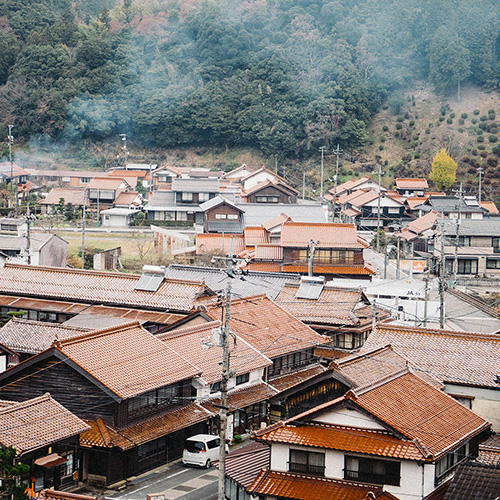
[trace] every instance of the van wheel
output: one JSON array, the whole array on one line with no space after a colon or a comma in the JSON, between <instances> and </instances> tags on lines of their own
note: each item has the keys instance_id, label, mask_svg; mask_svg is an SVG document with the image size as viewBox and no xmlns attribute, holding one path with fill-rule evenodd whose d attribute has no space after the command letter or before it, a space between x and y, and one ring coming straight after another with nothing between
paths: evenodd
<instances>
[{"instance_id":1,"label":"van wheel","mask_svg":"<svg viewBox=\"0 0 500 500\"><path fill-rule=\"evenodd\" d=\"M212 460L208 459L205 464L205 468L208 469L211 467L211 461Z\"/></svg>"}]
</instances>

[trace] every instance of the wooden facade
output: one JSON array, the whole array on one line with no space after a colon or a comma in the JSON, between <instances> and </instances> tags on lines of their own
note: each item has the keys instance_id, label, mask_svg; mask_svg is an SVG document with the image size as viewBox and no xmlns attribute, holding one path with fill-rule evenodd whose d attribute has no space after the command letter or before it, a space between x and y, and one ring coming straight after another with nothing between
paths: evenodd
<instances>
[{"instance_id":1,"label":"wooden facade","mask_svg":"<svg viewBox=\"0 0 500 500\"><path fill-rule=\"evenodd\" d=\"M295 192L287 189L282 186L274 185L267 185L259 189L254 191L247 196L247 203L268 203L289 204L297 203L297 197Z\"/></svg>"}]
</instances>

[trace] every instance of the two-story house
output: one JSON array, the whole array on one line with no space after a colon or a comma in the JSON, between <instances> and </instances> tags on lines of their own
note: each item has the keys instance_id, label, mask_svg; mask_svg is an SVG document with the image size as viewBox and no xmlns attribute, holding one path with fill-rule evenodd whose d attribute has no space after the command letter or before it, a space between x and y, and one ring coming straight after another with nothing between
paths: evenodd
<instances>
[{"instance_id":1,"label":"two-story house","mask_svg":"<svg viewBox=\"0 0 500 500\"><path fill-rule=\"evenodd\" d=\"M91 179L100 173L95 171L67 170L55 170L33 169L26 169L29 175L29 180L37 184L45 186L52 186L78 188L87 186Z\"/></svg>"},{"instance_id":2,"label":"two-story house","mask_svg":"<svg viewBox=\"0 0 500 500\"><path fill-rule=\"evenodd\" d=\"M90 205L96 207L103 208L112 207L115 201L121 193L131 190L131 187L125 179L112 177L94 177L88 184L87 195Z\"/></svg>"},{"instance_id":3,"label":"two-story house","mask_svg":"<svg viewBox=\"0 0 500 500\"><path fill-rule=\"evenodd\" d=\"M22 401L39 396L48 391L55 400L91 426L81 435L80 444L86 448L86 457L83 463L82 479L106 485L119 481L179 456L182 452L184 436L206 430L206 420L212 415L194 403L190 403L192 379L200 375L201 370L188 360L141 327L138 322L130 322L123 325L85 333L69 338L56 340L52 347L0 374L0 399Z\"/></svg>"},{"instance_id":4,"label":"two-story house","mask_svg":"<svg viewBox=\"0 0 500 500\"><path fill-rule=\"evenodd\" d=\"M404 197L420 197L424 196L428 188L428 184L426 178L396 178L395 181L396 190L398 194Z\"/></svg>"},{"instance_id":5,"label":"two-story house","mask_svg":"<svg viewBox=\"0 0 500 500\"><path fill-rule=\"evenodd\" d=\"M242 202L255 203L270 203L291 204L295 204L297 200L298 191L293 188L278 178L274 179L267 179L245 190L241 194L241 198Z\"/></svg>"},{"instance_id":6,"label":"two-story house","mask_svg":"<svg viewBox=\"0 0 500 500\"><path fill-rule=\"evenodd\" d=\"M461 220L458 224L456 219L452 220L436 221L436 229L433 246L431 247L436 262L440 262L442 257L440 240L442 233L444 240L443 250L447 274L453 274L456 254L457 258L457 275L466 276L475 276L496 277L500 275L500 219L493 218L480 220L471 219Z\"/></svg>"},{"instance_id":7,"label":"two-story house","mask_svg":"<svg viewBox=\"0 0 500 500\"><path fill-rule=\"evenodd\" d=\"M422 499L450 477L458 464L469 456L477 456L479 443L489 432L489 423L403 366L399 372L364 386L353 388L343 396L318 406L301 414L257 432L254 438L271 446L270 468L262 470L247 491L264 499L293 498L383 498L382 491L401 500ZM364 487L365 496L353 493L352 489Z\"/></svg>"},{"instance_id":8,"label":"two-story house","mask_svg":"<svg viewBox=\"0 0 500 500\"><path fill-rule=\"evenodd\" d=\"M84 205L88 207L90 203L88 197L85 196L85 189L76 187L75 188L55 187L54 186L40 202L41 211L42 215L51 215L56 214L62 203L65 207L68 203L75 209L81 209Z\"/></svg>"},{"instance_id":9,"label":"two-story house","mask_svg":"<svg viewBox=\"0 0 500 500\"><path fill-rule=\"evenodd\" d=\"M418 217L433 210L447 218L454 219L459 217L462 219L482 219L484 214L489 211L482 207L474 196L466 196L461 199L456 196L442 196L434 194L426 198L426 199L423 203L414 207L414 211L418 211Z\"/></svg>"}]
</instances>

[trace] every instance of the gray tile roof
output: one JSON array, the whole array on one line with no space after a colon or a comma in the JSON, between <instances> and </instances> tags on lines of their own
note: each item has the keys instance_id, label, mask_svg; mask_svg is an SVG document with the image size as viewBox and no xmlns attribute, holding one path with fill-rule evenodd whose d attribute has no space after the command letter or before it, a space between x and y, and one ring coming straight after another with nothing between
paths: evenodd
<instances>
[{"instance_id":1,"label":"gray tile roof","mask_svg":"<svg viewBox=\"0 0 500 500\"><path fill-rule=\"evenodd\" d=\"M434 197L430 196L424 203L415 207L417 209L430 210L434 210L437 212L457 212L459 207L459 198L454 196L438 196ZM463 199L459 209L464 213L483 213L487 211L477 204L478 203L470 204L468 201Z\"/></svg>"},{"instance_id":2,"label":"gray tile roof","mask_svg":"<svg viewBox=\"0 0 500 500\"><path fill-rule=\"evenodd\" d=\"M491 465L474 462L467 462L458 466L456 470L450 486L443 500L470 500L474 499L487 500L495 500L500 497L500 466Z\"/></svg>"},{"instance_id":3,"label":"gray tile roof","mask_svg":"<svg viewBox=\"0 0 500 500\"><path fill-rule=\"evenodd\" d=\"M500 218L489 218L477 220L471 219L461 219L459 227L459 235L464 236L483 236L500 237ZM456 220L445 220L443 227L445 236L446 235L456 236ZM440 227L438 219L437 221L436 221L438 229Z\"/></svg>"},{"instance_id":4,"label":"gray tile roof","mask_svg":"<svg viewBox=\"0 0 500 500\"><path fill-rule=\"evenodd\" d=\"M188 178L174 178L172 181L172 191L177 192L187 192L198 193L202 192L209 193L219 193L219 180L215 178L194 178L196 179Z\"/></svg>"},{"instance_id":5,"label":"gray tile roof","mask_svg":"<svg viewBox=\"0 0 500 500\"><path fill-rule=\"evenodd\" d=\"M225 202L229 205L241 211L242 211L242 209L235 205L234 202L229 200L226 196L223 197L219 195L199 205L203 212L204 211L208 210L214 207L223 202Z\"/></svg>"},{"instance_id":6,"label":"gray tile roof","mask_svg":"<svg viewBox=\"0 0 500 500\"><path fill-rule=\"evenodd\" d=\"M291 217L294 222L318 222L322 223L326 222L323 207L319 204L313 205L291 204L284 204L236 203L235 205L244 211L244 226L260 226L264 223L283 213Z\"/></svg>"},{"instance_id":7,"label":"gray tile roof","mask_svg":"<svg viewBox=\"0 0 500 500\"><path fill-rule=\"evenodd\" d=\"M0 235L0 250L22 250L26 249L27 243L27 238L24 236L16 236ZM30 237L30 249L37 251L55 235L49 234L40 233L38 234L32 234Z\"/></svg>"},{"instance_id":8,"label":"gray tile roof","mask_svg":"<svg viewBox=\"0 0 500 500\"><path fill-rule=\"evenodd\" d=\"M270 298L274 300L286 283L300 283L300 275L289 273L275 273L267 272L249 271L247 275L243 276L232 281L232 292L236 298L265 294ZM226 284L227 276L220 268L208 267L187 266L172 264L167 268L166 275L169 278L199 281L204 280L207 286L211 289L218 292L225 290Z\"/></svg>"},{"instance_id":9,"label":"gray tile roof","mask_svg":"<svg viewBox=\"0 0 500 500\"><path fill-rule=\"evenodd\" d=\"M174 192L170 191L153 191L149 204L150 208L152 206L166 207L175 205L176 196Z\"/></svg>"},{"instance_id":10,"label":"gray tile roof","mask_svg":"<svg viewBox=\"0 0 500 500\"><path fill-rule=\"evenodd\" d=\"M15 351L22 353L36 354L50 348L56 338L63 339L79 335L90 328L81 327L75 328L46 322L34 321L14 317L0 329L0 342Z\"/></svg>"}]
</instances>

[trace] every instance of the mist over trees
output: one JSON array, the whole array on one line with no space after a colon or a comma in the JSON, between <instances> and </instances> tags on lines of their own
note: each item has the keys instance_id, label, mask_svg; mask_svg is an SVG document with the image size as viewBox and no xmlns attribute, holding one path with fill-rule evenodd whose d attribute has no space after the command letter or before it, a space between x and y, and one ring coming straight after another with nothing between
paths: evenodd
<instances>
[{"instance_id":1,"label":"mist over trees","mask_svg":"<svg viewBox=\"0 0 500 500\"><path fill-rule=\"evenodd\" d=\"M322 145L353 148L363 143L371 117L394 90L403 89L419 81L429 81L442 94L456 93L465 79L480 86L497 90L500 86L500 3L491 0L243 0L69 0L0 0L0 133L6 138L8 123L13 124L18 138L45 135L61 141L100 140L124 132L148 147L221 146L251 146L268 155L305 156Z\"/></svg>"}]
</instances>

